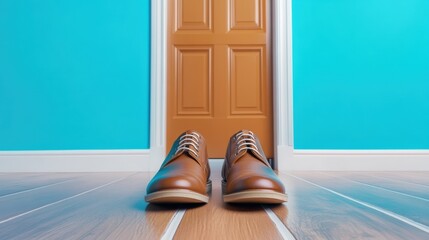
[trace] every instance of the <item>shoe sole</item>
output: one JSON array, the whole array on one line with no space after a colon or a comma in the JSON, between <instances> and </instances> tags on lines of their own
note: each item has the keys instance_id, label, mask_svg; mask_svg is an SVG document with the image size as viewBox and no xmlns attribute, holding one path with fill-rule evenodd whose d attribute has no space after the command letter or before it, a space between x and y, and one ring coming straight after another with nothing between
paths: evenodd
<instances>
[{"instance_id":1,"label":"shoe sole","mask_svg":"<svg viewBox=\"0 0 429 240\"><path fill-rule=\"evenodd\" d=\"M223 195L223 198L224 202L231 203L268 203L275 204L282 203L287 201L287 195L273 191L267 190L246 190L248 191L244 191L236 193L231 194Z\"/></svg>"},{"instance_id":2,"label":"shoe sole","mask_svg":"<svg viewBox=\"0 0 429 240\"><path fill-rule=\"evenodd\" d=\"M195 192L190 190L182 189L171 189L159 191L146 195L145 198L146 201L152 203L207 203L209 200L209 196ZM211 192L211 182L209 182L206 187L207 192Z\"/></svg>"},{"instance_id":3,"label":"shoe sole","mask_svg":"<svg viewBox=\"0 0 429 240\"><path fill-rule=\"evenodd\" d=\"M224 194L223 197L224 202L229 203L253 203L274 204L279 204L285 202L287 202L288 198L286 194L281 193L270 190L262 189L254 189L252 190L248 190L230 194ZM225 183L223 183L223 189L225 189Z\"/></svg>"}]
</instances>

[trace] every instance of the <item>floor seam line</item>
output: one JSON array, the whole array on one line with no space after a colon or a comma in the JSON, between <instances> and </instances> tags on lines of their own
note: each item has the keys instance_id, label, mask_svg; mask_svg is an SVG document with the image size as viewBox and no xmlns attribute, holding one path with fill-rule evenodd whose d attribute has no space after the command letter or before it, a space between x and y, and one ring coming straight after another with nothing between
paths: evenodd
<instances>
[{"instance_id":1,"label":"floor seam line","mask_svg":"<svg viewBox=\"0 0 429 240\"><path fill-rule=\"evenodd\" d=\"M428 188L429 188L429 186L424 184L413 182L406 181L398 179L394 179L380 176L375 176L367 174L364 174L364 175L376 178L383 179L391 181L402 182L408 184L416 185L421 187Z\"/></svg>"},{"instance_id":2,"label":"floor seam line","mask_svg":"<svg viewBox=\"0 0 429 240\"><path fill-rule=\"evenodd\" d=\"M170 220L170 221L165 229L165 230L161 238L159 239L164 240L172 240L181 222L186 211L186 209L180 209L176 211Z\"/></svg>"},{"instance_id":3,"label":"floor seam line","mask_svg":"<svg viewBox=\"0 0 429 240\"><path fill-rule=\"evenodd\" d=\"M262 206L266 213L274 224L276 228L281 235L283 239L288 240L296 240L296 239L290 230L284 224L278 217L271 209L264 206Z\"/></svg>"},{"instance_id":4,"label":"floor seam line","mask_svg":"<svg viewBox=\"0 0 429 240\"><path fill-rule=\"evenodd\" d=\"M97 190L102 188L113 184L123 180L131 176L136 174L137 173L133 173L133 174L111 181L105 184L99 186L80 193L63 199L47 204L46 204L42 206L28 211L14 216L8 218L0 221L0 224L2 224L13 220L37 211L66 201L75 198L86 194Z\"/></svg>"},{"instance_id":5,"label":"floor seam line","mask_svg":"<svg viewBox=\"0 0 429 240\"><path fill-rule=\"evenodd\" d=\"M68 180L67 180L59 182L46 185L41 186L34 188L29 189L20 191L0 196L0 199L7 197L8 197L20 194L27 192L29 192L37 190L42 189L53 186L68 182L69 182L75 179L70 179Z\"/></svg>"},{"instance_id":6,"label":"floor seam line","mask_svg":"<svg viewBox=\"0 0 429 240\"><path fill-rule=\"evenodd\" d=\"M337 177L329 174L323 173L325 174L329 176L330 176L352 182L366 186L374 188L379 189L397 194L413 198L424 201L429 202L429 199L424 198L401 192L394 190L393 190L375 185L370 184L354 180L349 179L344 177Z\"/></svg>"},{"instance_id":7,"label":"floor seam line","mask_svg":"<svg viewBox=\"0 0 429 240\"><path fill-rule=\"evenodd\" d=\"M363 201L358 200L330 189L317 184L307 180L299 177L292 174L287 173L286 175L288 175L302 181L307 183L325 190L341 197L364 206L377 211L391 217L407 224L423 231L427 233L429 233L429 226L427 226L421 223L415 221L406 217L390 211Z\"/></svg>"}]
</instances>

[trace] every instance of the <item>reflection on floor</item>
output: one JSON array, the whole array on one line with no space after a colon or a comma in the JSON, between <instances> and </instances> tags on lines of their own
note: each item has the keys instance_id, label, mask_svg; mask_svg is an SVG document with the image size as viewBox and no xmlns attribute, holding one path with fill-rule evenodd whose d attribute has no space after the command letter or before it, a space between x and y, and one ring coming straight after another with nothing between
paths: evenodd
<instances>
[{"instance_id":1,"label":"reflection on floor","mask_svg":"<svg viewBox=\"0 0 429 240\"><path fill-rule=\"evenodd\" d=\"M274 206L224 204L221 197L220 176L221 161L212 161L212 174L213 188L210 201L207 205L171 205L167 206L149 205L144 201L145 188L153 173L8 173L0 175L0 239L172 239L366 239L429 239L429 172L423 172L283 172L279 173L286 186L289 200L286 204Z\"/></svg>"}]
</instances>

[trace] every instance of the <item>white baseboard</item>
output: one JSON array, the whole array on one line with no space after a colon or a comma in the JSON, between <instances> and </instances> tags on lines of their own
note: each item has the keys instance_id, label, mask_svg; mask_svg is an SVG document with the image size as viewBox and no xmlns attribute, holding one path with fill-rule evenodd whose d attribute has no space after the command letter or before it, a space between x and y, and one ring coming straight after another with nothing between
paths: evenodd
<instances>
[{"instance_id":1,"label":"white baseboard","mask_svg":"<svg viewBox=\"0 0 429 240\"><path fill-rule=\"evenodd\" d=\"M133 171L150 171L150 150L69 150L67 151L0 151L0 172L110 172Z\"/></svg>"},{"instance_id":2,"label":"white baseboard","mask_svg":"<svg viewBox=\"0 0 429 240\"><path fill-rule=\"evenodd\" d=\"M49 151L0 151L0 172L110 172L133 171L157 171L164 156L164 152L161 148L159 151L145 150L95 150ZM277 155L278 167L280 171L429 171L429 150L294 150L288 146L279 146L277 150Z\"/></svg>"},{"instance_id":3,"label":"white baseboard","mask_svg":"<svg viewBox=\"0 0 429 240\"><path fill-rule=\"evenodd\" d=\"M278 149L278 155L277 157L279 170L284 171L429 171L429 150L294 150L288 146L280 146Z\"/></svg>"}]
</instances>

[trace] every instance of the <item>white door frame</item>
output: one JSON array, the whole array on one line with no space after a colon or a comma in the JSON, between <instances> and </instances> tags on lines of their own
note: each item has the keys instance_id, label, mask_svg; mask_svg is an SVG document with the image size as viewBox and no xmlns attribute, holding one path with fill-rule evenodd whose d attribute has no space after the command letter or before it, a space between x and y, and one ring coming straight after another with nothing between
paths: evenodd
<instances>
[{"instance_id":1,"label":"white door frame","mask_svg":"<svg viewBox=\"0 0 429 240\"><path fill-rule=\"evenodd\" d=\"M293 137L292 126L292 83L290 80L292 75L291 60L291 16L290 12L291 0L272 0L273 4L273 14L274 20L272 25L273 31L273 59L274 129L274 147L275 159L282 159L285 155L286 151L291 151L293 145L292 141ZM164 159L166 150L166 91L167 53L166 49L167 27L167 0L152 0L152 31L151 90L151 170L156 171ZM278 161L278 169L284 169L282 161ZM287 63L287 67L285 69L285 63Z\"/></svg>"}]
</instances>

